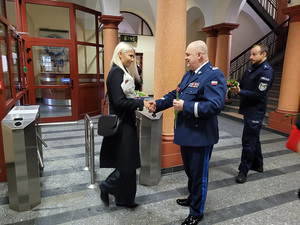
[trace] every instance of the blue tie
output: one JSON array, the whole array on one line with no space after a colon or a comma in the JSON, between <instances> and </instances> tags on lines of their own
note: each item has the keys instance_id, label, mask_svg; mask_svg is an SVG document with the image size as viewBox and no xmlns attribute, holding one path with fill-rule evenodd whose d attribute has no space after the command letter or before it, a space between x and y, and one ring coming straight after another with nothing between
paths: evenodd
<instances>
[{"instance_id":1,"label":"blue tie","mask_svg":"<svg viewBox=\"0 0 300 225\"><path fill-rule=\"evenodd\" d=\"M188 82L189 84L191 80L192 80L195 73L192 69L190 75L190 76L188 80Z\"/></svg>"}]
</instances>

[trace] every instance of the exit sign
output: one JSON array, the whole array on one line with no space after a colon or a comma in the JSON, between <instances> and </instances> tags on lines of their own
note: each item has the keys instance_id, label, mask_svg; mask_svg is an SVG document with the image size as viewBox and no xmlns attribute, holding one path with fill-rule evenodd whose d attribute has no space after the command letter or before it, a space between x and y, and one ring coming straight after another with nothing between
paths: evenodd
<instances>
[{"instance_id":1,"label":"exit sign","mask_svg":"<svg viewBox=\"0 0 300 225\"><path fill-rule=\"evenodd\" d=\"M120 40L124 42L137 42L138 40L138 36L124 35L120 35Z\"/></svg>"}]
</instances>

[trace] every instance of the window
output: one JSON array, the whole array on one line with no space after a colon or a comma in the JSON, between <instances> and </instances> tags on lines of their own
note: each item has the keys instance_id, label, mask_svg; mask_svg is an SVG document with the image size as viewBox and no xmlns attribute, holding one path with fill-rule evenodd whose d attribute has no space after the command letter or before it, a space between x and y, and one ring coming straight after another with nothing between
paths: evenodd
<instances>
[{"instance_id":1,"label":"window","mask_svg":"<svg viewBox=\"0 0 300 225\"><path fill-rule=\"evenodd\" d=\"M52 71L52 69L51 56L42 56L42 60L41 65L42 63L42 68L44 68L44 71L47 72Z\"/></svg>"},{"instance_id":2,"label":"window","mask_svg":"<svg viewBox=\"0 0 300 225\"><path fill-rule=\"evenodd\" d=\"M37 37L56 38L70 39L70 23L69 8L54 6L44 5L32 4L26 3L26 9L27 27L29 34L29 36L33 37Z\"/></svg>"},{"instance_id":3,"label":"window","mask_svg":"<svg viewBox=\"0 0 300 225\"><path fill-rule=\"evenodd\" d=\"M147 22L137 15L129 12L121 12L121 14L124 18L122 22L120 23L119 28L119 33L132 34L138 35L153 36L152 30L151 29L147 23Z\"/></svg>"}]
</instances>

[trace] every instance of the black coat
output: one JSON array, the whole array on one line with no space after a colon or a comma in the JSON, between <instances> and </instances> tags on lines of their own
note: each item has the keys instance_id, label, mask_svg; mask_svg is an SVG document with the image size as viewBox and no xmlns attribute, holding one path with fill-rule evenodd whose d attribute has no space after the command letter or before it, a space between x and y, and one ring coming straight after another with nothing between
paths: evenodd
<instances>
[{"instance_id":1,"label":"black coat","mask_svg":"<svg viewBox=\"0 0 300 225\"><path fill-rule=\"evenodd\" d=\"M139 99L127 99L121 87L123 80L124 71L116 65L113 66L108 75L106 83L109 100L110 110L110 114L116 114L120 116L125 112L122 122L122 133L123 134L109 137L104 137L103 140L100 153L100 168L115 168L121 171L125 172L129 172L136 169L140 167L140 162L139 147L136 124L136 120L135 109L143 110L143 100Z\"/></svg>"}]
</instances>

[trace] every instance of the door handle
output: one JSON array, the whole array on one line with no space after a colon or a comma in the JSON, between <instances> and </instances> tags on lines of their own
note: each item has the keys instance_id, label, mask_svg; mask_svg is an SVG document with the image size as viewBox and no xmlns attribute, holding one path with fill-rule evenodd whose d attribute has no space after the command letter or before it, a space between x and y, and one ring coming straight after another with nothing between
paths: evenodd
<instances>
[{"instance_id":1,"label":"door handle","mask_svg":"<svg viewBox=\"0 0 300 225\"><path fill-rule=\"evenodd\" d=\"M73 80L71 80L71 88L73 89L74 88L73 84Z\"/></svg>"}]
</instances>

